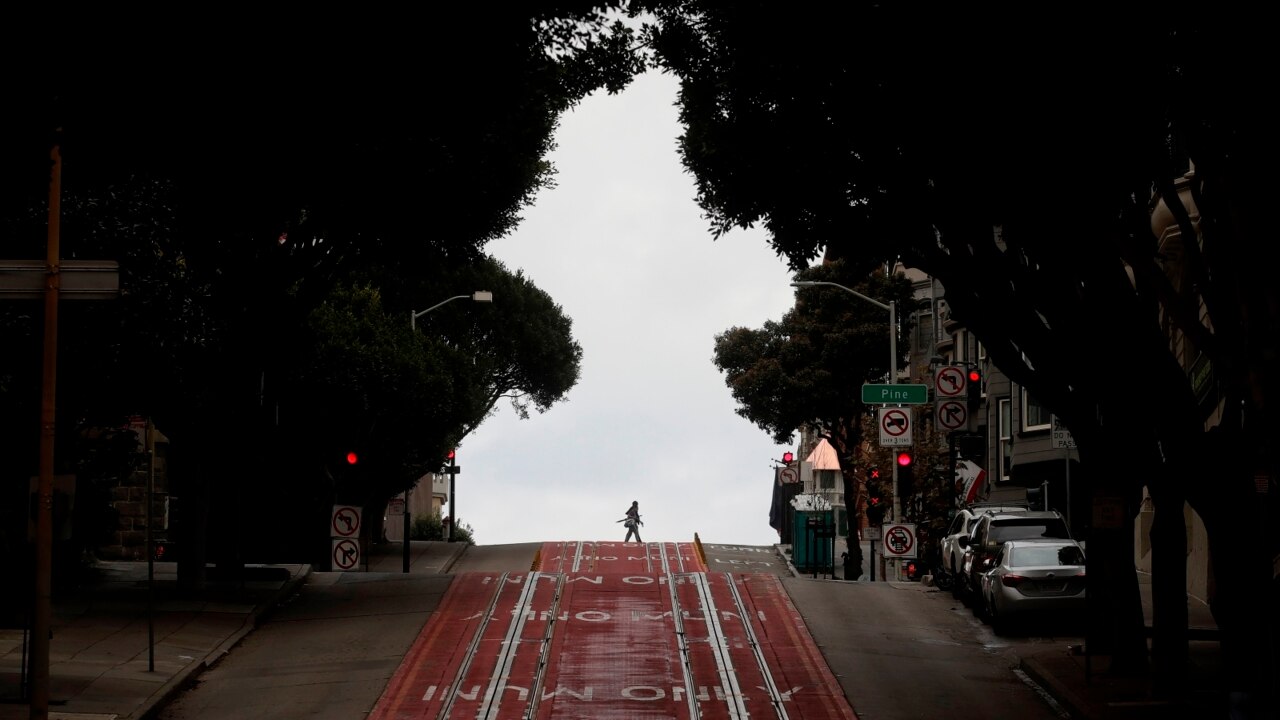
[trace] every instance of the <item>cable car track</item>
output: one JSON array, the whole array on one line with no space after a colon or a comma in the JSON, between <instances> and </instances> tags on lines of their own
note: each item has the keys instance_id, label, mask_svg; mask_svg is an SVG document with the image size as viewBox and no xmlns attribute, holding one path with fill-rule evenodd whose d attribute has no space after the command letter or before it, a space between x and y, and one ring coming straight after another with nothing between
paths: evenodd
<instances>
[{"instance_id":1,"label":"cable car track","mask_svg":"<svg viewBox=\"0 0 1280 720\"><path fill-rule=\"evenodd\" d=\"M694 545L683 543L546 542L528 574L464 573L457 576L370 715L373 720L406 720L410 718L461 718L481 720L551 720L564 717L700 720L856 718L775 574L708 572Z\"/></svg>"}]
</instances>

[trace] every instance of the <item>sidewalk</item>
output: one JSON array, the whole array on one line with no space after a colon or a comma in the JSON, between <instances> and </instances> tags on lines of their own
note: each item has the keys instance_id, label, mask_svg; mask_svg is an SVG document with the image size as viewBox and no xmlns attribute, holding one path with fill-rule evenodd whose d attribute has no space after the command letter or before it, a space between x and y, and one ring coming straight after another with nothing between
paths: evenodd
<instances>
[{"instance_id":1,"label":"sidewalk","mask_svg":"<svg viewBox=\"0 0 1280 720\"><path fill-rule=\"evenodd\" d=\"M1207 604L1188 595L1189 659L1182 695L1174 701L1153 698L1147 679L1114 677L1109 674L1110 657L1084 655L1081 647L1064 647L1037 652L1021 659L1021 669L1048 692L1076 718L1091 720L1163 718L1174 717L1228 717L1229 710L1222 684L1221 649L1217 636L1217 625ZM1151 576L1139 573L1139 588L1149 633L1152 621Z\"/></svg>"},{"instance_id":2,"label":"sidewalk","mask_svg":"<svg viewBox=\"0 0 1280 720\"><path fill-rule=\"evenodd\" d=\"M246 565L243 580L211 579L200 593L185 595L178 590L175 563L155 562L152 583L148 583L147 562L98 562L95 583L53 600L50 644L49 717L53 720L140 720L190 680L225 656L276 604L296 591L313 569L308 565ZM0 629L0 720L27 720L31 708L22 695L24 642L30 642L21 629ZM466 547L464 543L412 542L410 549L411 573L446 573ZM403 570L403 545L376 546L368 553L367 572L399 573Z\"/></svg>"}]
</instances>

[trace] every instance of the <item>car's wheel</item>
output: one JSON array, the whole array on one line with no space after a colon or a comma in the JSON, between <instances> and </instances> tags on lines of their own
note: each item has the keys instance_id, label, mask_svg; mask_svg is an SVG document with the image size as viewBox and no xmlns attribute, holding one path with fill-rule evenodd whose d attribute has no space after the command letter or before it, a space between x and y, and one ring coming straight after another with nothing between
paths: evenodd
<instances>
[{"instance_id":1,"label":"car's wheel","mask_svg":"<svg viewBox=\"0 0 1280 720\"><path fill-rule=\"evenodd\" d=\"M993 633L997 635L1004 635L1008 633L1009 627L1009 621L1001 615L997 615L993 607L990 611L990 621Z\"/></svg>"}]
</instances>

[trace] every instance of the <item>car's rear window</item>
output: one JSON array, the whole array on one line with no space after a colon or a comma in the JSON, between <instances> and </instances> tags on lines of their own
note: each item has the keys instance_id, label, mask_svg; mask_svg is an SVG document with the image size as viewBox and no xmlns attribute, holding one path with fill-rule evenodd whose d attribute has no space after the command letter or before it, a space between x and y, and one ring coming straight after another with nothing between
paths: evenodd
<instances>
[{"instance_id":1,"label":"car's rear window","mask_svg":"<svg viewBox=\"0 0 1280 720\"><path fill-rule=\"evenodd\" d=\"M1084 563L1084 558L1079 548L1075 546L1046 545L1042 547L1032 546L1018 546L1011 552L1010 563L1011 567L1035 567L1080 565Z\"/></svg>"},{"instance_id":2,"label":"car's rear window","mask_svg":"<svg viewBox=\"0 0 1280 720\"><path fill-rule=\"evenodd\" d=\"M992 522L989 531L989 540L998 544L1010 540L1043 538L1062 539L1070 539L1071 537L1065 523L1059 519L1033 518L1020 518Z\"/></svg>"}]
</instances>

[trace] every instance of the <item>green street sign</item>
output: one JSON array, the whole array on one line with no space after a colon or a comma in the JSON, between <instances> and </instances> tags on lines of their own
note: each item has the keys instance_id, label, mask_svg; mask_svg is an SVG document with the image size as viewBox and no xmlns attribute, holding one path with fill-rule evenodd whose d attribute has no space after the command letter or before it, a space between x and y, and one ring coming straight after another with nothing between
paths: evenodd
<instances>
[{"instance_id":1,"label":"green street sign","mask_svg":"<svg viewBox=\"0 0 1280 720\"><path fill-rule=\"evenodd\" d=\"M863 384L861 399L864 404L926 404L928 400L928 386L924 384Z\"/></svg>"}]
</instances>

